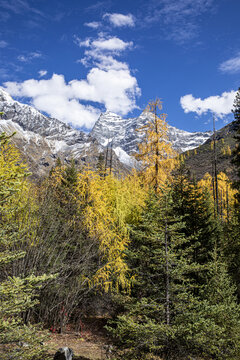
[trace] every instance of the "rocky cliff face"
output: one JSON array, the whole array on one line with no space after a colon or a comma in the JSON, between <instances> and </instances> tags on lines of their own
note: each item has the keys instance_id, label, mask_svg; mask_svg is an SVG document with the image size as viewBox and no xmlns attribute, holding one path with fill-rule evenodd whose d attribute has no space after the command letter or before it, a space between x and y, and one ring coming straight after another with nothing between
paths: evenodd
<instances>
[{"instance_id":1,"label":"rocky cliff face","mask_svg":"<svg viewBox=\"0 0 240 360\"><path fill-rule=\"evenodd\" d=\"M142 140L141 135L134 130L144 125L148 121L151 114L143 112L139 117L124 119L117 115L108 111L100 116L90 134L87 134L68 125L56 119L47 117L32 107L13 100L10 95L0 88L0 112L3 112L0 122L0 131L4 131L9 134L16 132L13 138L13 141L22 153L29 164L32 172L37 176L45 175L54 164L57 157L67 162L74 158L79 165L88 163L95 167L100 153L106 153L106 148L110 146L112 150L113 166L123 171L137 164L131 154L137 151L138 145ZM169 138L176 150L182 152L197 147L205 142L210 136L211 132L201 133L191 133L169 126Z\"/></svg>"}]
</instances>

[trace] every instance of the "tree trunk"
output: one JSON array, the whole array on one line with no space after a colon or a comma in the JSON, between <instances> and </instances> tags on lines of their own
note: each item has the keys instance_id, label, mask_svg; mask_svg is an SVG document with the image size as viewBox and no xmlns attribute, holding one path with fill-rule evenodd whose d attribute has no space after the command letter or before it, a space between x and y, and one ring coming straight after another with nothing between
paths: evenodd
<instances>
[{"instance_id":1,"label":"tree trunk","mask_svg":"<svg viewBox=\"0 0 240 360\"><path fill-rule=\"evenodd\" d=\"M166 266L166 324L169 325L170 323L170 283L169 268L168 249L168 242L167 223L167 219L165 222L165 248Z\"/></svg>"}]
</instances>

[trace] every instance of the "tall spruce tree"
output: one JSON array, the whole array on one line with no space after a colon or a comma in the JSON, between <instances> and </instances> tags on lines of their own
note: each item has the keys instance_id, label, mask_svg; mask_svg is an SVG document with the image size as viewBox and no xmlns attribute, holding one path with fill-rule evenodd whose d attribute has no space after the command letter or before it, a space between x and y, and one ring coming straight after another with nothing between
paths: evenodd
<instances>
[{"instance_id":1,"label":"tall spruce tree","mask_svg":"<svg viewBox=\"0 0 240 360\"><path fill-rule=\"evenodd\" d=\"M191 239L191 246L192 260L200 265L207 263L211 252L219 234L218 229L217 222L214 218L214 206L211 200L210 194L207 189L201 189L194 179L190 181L188 170L183 163L180 163L174 174L172 188L173 188L174 210L179 216L181 216L186 225L184 232L186 237Z\"/></svg>"},{"instance_id":2,"label":"tall spruce tree","mask_svg":"<svg viewBox=\"0 0 240 360\"><path fill-rule=\"evenodd\" d=\"M194 285L188 274L194 270L195 265L190 263L188 253L185 249L187 240L184 235L184 224L181 217L172 211L173 207L173 199L168 188L160 199L155 193L150 195L141 223L132 229L131 244L128 254L129 263L135 275L135 281L130 299L125 303L126 313L117 317L116 328L112 331L125 349L124 358L135 359L149 359L155 356L164 356L167 360L173 356L177 357L182 350L180 342L176 341L179 325L176 321L178 313L184 313L187 303L194 303L193 289Z\"/></svg>"},{"instance_id":3,"label":"tall spruce tree","mask_svg":"<svg viewBox=\"0 0 240 360\"><path fill-rule=\"evenodd\" d=\"M225 253L228 263L228 267L237 287L238 301L240 298L240 254L240 244L239 240L240 236L240 88L239 88L236 95L233 106L233 112L236 122L237 131L235 136L236 142L236 147L233 152L233 156L232 163L234 164L236 173L236 179L232 185L233 189L236 191L235 196L234 213L225 226L226 240Z\"/></svg>"},{"instance_id":4,"label":"tall spruce tree","mask_svg":"<svg viewBox=\"0 0 240 360\"><path fill-rule=\"evenodd\" d=\"M235 294L236 290L227 271L226 263L213 251L211 260L208 264L208 268L206 272L204 284L202 284L197 301L187 303L184 312L179 312L178 316L176 320L178 324L178 338L182 347L187 350L186 355L198 356L208 359L231 360L235 360L239 359L240 353L240 309Z\"/></svg>"},{"instance_id":5,"label":"tall spruce tree","mask_svg":"<svg viewBox=\"0 0 240 360\"><path fill-rule=\"evenodd\" d=\"M237 179L234 183L234 188L237 189L236 199L237 201L237 207L239 215L240 216L240 166L240 88L239 88L236 95L233 106L233 110L232 110L236 121L237 129L237 133L235 137L237 141L236 146L236 148L233 153L233 164L235 165L237 173Z\"/></svg>"}]
</instances>

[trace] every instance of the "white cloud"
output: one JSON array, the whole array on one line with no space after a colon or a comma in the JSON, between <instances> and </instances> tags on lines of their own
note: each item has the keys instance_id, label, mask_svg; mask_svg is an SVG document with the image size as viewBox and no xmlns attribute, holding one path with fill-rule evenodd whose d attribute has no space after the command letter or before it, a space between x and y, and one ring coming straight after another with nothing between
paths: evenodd
<instances>
[{"instance_id":1,"label":"white cloud","mask_svg":"<svg viewBox=\"0 0 240 360\"><path fill-rule=\"evenodd\" d=\"M111 37L113 38L105 39L99 39L92 42L92 46L101 50L118 51L122 51L132 46L134 44L131 42L125 42L122 40L116 37Z\"/></svg>"},{"instance_id":2,"label":"white cloud","mask_svg":"<svg viewBox=\"0 0 240 360\"><path fill-rule=\"evenodd\" d=\"M75 36L74 38L74 42L80 47L90 47L91 43L91 39L89 38L84 39L86 40L81 40L79 37Z\"/></svg>"},{"instance_id":3,"label":"white cloud","mask_svg":"<svg viewBox=\"0 0 240 360\"><path fill-rule=\"evenodd\" d=\"M219 68L222 72L235 73L240 72L240 51L236 56L226 61L221 64L220 64Z\"/></svg>"},{"instance_id":4,"label":"white cloud","mask_svg":"<svg viewBox=\"0 0 240 360\"><path fill-rule=\"evenodd\" d=\"M29 62L34 59L39 58L40 58L44 55L40 54L42 53L37 51L36 52L32 52L26 55L20 55L16 58L20 61L23 62Z\"/></svg>"},{"instance_id":5,"label":"white cloud","mask_svg":"<svg viewBox=\"0 0 240 360\"><path fill-rule=\"evenodd\" d=\"M136 108L135 97L140 94L140 90L138 87L136 78L131 75L129 69L111 69L105 70L98 68L92 68L88 74L86 80L80 80L82 81L75 80L70 83L73 94L76 97L83 100L88 100L104 104L107 109L122 115L126 115L130 111Z\"/></svg>"},{"instance_id":6,"label":"white cloud","mask_svg":"<svg viewBox=\"0 0 240 360\"><path fill-rule=\"evenodd\" d=\"M74 41L77 45L84 48L84 57L77 61L87 66L91 67L85 79L75 79L67 83L63 75L55 74L49 79L31 79L21 82L8 82L4 83L5 88L13 96L30 98L32 103L37 109L57 118L63 122L70 123L77 127L83 127L91 129L100 114L100 108L103 104L106 109L119 114L124 115L136 108L136 98L141 94L136 78L132 75L127 63L118 60L115 57L120 55L125 50L133 46L133 42L126 42L117 37L111 37L100 32L96 38L87 38L83 40L75 36ZM21 59L21 61L28 61L38 55L32 55ZM46 76L46 70L39 70L39 77Z\"/></svg>"},{"instance_id":7,"label":"white cloud","mask_svg":"<svg viewBox=\"0 0 240 360\"><path fill-rule=\"evenodd\" d=\"M194 98L192 94L186 95L180 98L180 103L185 113L194 112L200 115L204 114L210 111L214 113L221 118L226 115L230 114L232 109L234 100L237 92L233 90L229 92L223 92L221 95L211 96L204 99L198 98Z\"/></svg>"},{"instance_id":8,"label":"white cloud","mask_svg":"<svg viewBox=\"0 0 240 360\"><path fill-rule=\"evenodd\" d=\"M116 37L109 37L102 33L99 33L97 39L87 38L83 40L75 36L75 41L80 47L84 47L88 48L84 52L84 57L77 61L87 67L95 66L103 70L124 70L129 71L129 67L127 63L118 60L113 57L119 56L124 50L133 48L133 42L126 42Z\"/></svg>"},{"instance_id":9,"label":"white cloud","mask_svg":"<svg viewBox=\"0 0 240 360\"><path fill-rule=\"evenodd\" d=\"M107 18L114 27L124 27L128 26L133 27L135 24L135 20L132 14L128 14L126 15L118 13L114 13L110 14L111 13L106 13L103 17L103 18Z\"/></svg>"},{"instance_id":10,"label":"white cloud","mask_svg":"<svg viewBox=\"0 0 240 360\"><path fill-rule=\"evenodd\" d=\"M105 34L100 33L98 38L94 40L90 38L86 38L85 40L82 40L76 36L75 37L75 42L81 47L90 47L97 50L101 51L120 52L132 47L133 46L133 42L126 42L117 37L108 37L103 35Z\"/></svg>"},{"instance_id":11,"label":"white cloud","mask_svg":"<svg viewBox=\"0 0 240 360\"><path fill-rule=\"evenodd\" d=\"M73 80L68 83L65 82L64 76L55 74L49 80L37 80L33 79L27 80L21 83L13 82L8 82L4 83L5 88L12 96L21 97L27 97L31 99L32 103L36 108L49 114L49 115L67 123L71 123L75 126L81 127L85 127L89 129L93 126L99 115L100 111L98 108L88 105L82 104L81 101L90 101L105 105L106 109L120 114L125 115L136 107L135 98L141 93L136 80L130 73L129 69L113 70L104 70L96 67L91 69L85 80Z\"/></svg>"},{"instance_id":12,"label":"white cloud","mask_svg":"<svg viewBox=\"0 0 240 360\"><path fill-rule=\"evenodd\" d=\"M38 70L39 77L42 77L46 75L47 74L47 70L40 70L39 72Z\"/></svg>"},{"instance_id":13,"label":"white cloud","mask_svg":"<svg viewBox=\"0 0 240 360\"><path fill-rule=\"evenodd\" d=\"M7 47L8 43L5 41L4 40L0 40L0 48L4 48Z\"/></svg>"},{"instance_id":14,"label":"white cloud","mask_svg":"<svg viewBox=\"0 0 240 360\"><path fill-rule=\"evenodd\" d=\"M89 51L85 51L84 55L85 55L83 59L77 60L77 62L82 64L86 67L91 67L92 65L97 67L103 70L112 70L110 69L117 70L129 70L129 67L127 63L123 62L120 61L114 58L110 55L103 54L93 50L87 50Z\"/></svg>"},{"instance_id":15,"label":"white cloud","mask_svg":"<svg viewBox=\"0 0 240 360\"><path fill-rule=\"evenodd\" d=\"M101 25L101 23L100 22L92 21L94 22L85 23L84 25L93 29L96 29L100 27Z\"/></svg>"}]
</instances>

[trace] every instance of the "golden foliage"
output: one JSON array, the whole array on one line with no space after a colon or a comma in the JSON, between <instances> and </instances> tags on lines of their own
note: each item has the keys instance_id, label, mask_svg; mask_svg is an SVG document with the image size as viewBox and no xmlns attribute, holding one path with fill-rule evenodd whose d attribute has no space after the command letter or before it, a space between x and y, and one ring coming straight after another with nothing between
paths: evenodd
<instances>
[{"instance_id":1,"label":"golden foliage","mask_svg":"<svg viewBox=\"0 0 240 360\"><path fill-rule=\"evenodd\" d=\"M8 219L16 215L17 210L19 214L24 209L27 201L27 197L29 186L26 180L28 174L26 165L21 159L20 153L13 145L9 143L8 139L4 133L0 137L0 201L1 213L2 219L4 215Z\"/></svg>"},{"instance_id":2,"label":"golden foliage","mask_svg":"<svg viewBox=\"0 0 240 360\"><path fill-rule=\"evenodd\" d=\"M79 173L77 189L78 195L79 207L84 217L84 223L91 237L96 239L99 247L100 257L99 267L91 282L92 285L101 286L106 293L115 286L118 291L119 287L130 289L129 269L125 261L125 254L129 241L129 237L127 223L137 221L144 203L146 195L142 187L139 177L135 174L124 179L119 180L110 174L104 178L97 173L89 169L86 169Z\"/></svg>"},{"instance_id":3,"label":"golden foliage","mask_svg":"<svg viewBox=\"0 0 240 360\"><path fill-rule=\"evenodd\" d=\"M225 219L232 214L231 213L231 212L233 208L235 199L234 196L236 192L232 187L229 179L225 173L221 172L220 172L217 177L218 181L218 190L219 208L220 214L223 219ZM213 180L212 176L208 173L206 173L204 177L198 183L199 186L203 189L203 188L207 188L210 192L212 196L213 201L214 200L213 187Z\"/></svg>"},{"instance_id":4,"label":"golden foliage","mask_svg":"<svg viewBox=\"0 0 240 360\"><path fill-rule=\"evenodd\" d=\"M154 187L155 191L159 191L159 187L167 180L170 178L172 169L174 168L176 161L176 154L172 147L167 135L168 129L168 125L166 121L167 114L163 113L158 116L158 110L162 110L162 103L159 99L149 103L145 111L151 114L148 123L136 130L143 136L143 141L139 145L139 153L135 155L137 160L140 160L143 168L146 184Z\"/></svg>"},{"instance_id":5,"label":"golden foliage","mask_svg":"<svg viewBox=\"0 0 240 360\"><path fill-rule=\"evenodd\" d=\"M227 156L231 156L231 149L229 145L227 145L223 147L222 146L221 151L222 155Z\"/></svg>"}]
</instances>

